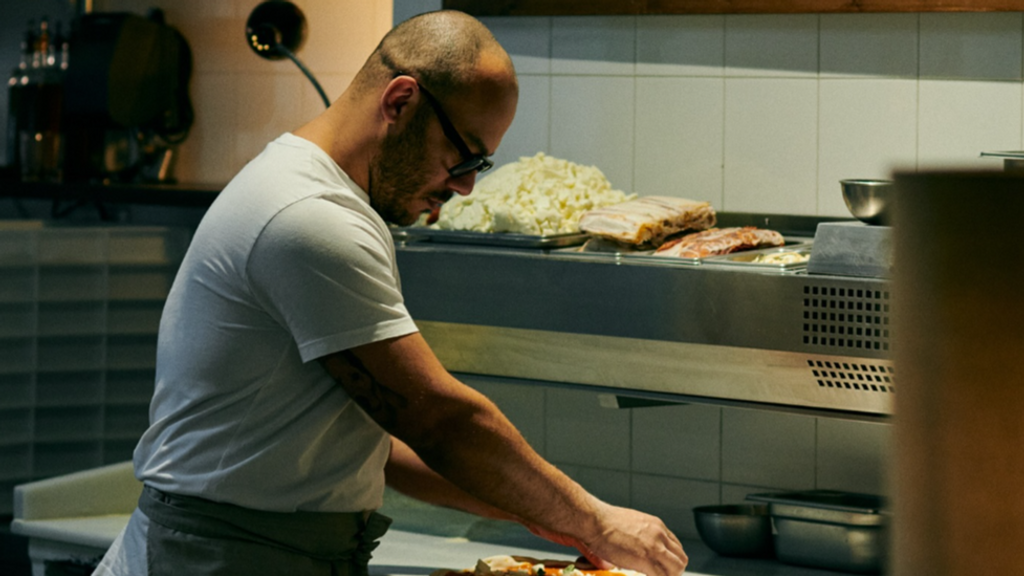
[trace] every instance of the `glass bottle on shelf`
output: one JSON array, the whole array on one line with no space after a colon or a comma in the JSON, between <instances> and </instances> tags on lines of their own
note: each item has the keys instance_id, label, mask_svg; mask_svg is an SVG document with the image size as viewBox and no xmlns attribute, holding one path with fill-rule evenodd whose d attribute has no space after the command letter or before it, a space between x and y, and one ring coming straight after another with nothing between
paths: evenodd
<instances>
[{"instance_id":1,"label":"glass bottle on shelf","mask_svg":"<svg viewBox=\"0 0 1024 576\"><path fill-rule=\"evenodd\" d=\"M30 82L30 75L36 43L35 34L35 24L33 20L29 20L21 42L19 63L11 72L8 82L8 111L5 138L6 166L16 174L20 174L19 134L24 120L24 103Z\"/></svg>"},{"instance_id":2,"label":"glass bottle on shelf","mask_svg":"<svg viewBox=\"0 0 1024 576\"><path fill-rule=\"evenodd\" d=\"M62 123L64 91L63 86L64 71L58 65L48 20L45 16L40 23L28 75L29 80L20 102L20 110L23 122L19 122L19 157L22 181L60 182L63 175L63 148Z\"/></svg>"}]
</instances>

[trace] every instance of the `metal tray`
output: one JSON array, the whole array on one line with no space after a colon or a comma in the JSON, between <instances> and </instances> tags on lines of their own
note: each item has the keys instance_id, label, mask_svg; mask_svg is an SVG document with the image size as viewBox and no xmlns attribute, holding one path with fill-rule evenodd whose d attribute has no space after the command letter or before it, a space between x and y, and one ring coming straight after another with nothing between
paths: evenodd
<instances>
[{"instance_id":1,"label":"metal tray","mask_svg":"<svg viewBox=\"0 0 1024 576\"><path fill-rule=\"evenodd\" d=\"M413 228L406 230L411 237L441 243L466 244L497 247L524 248L558 248L581 245L590 237L583 232L548 235L530 235L511 233L489 233L470 231L441 230L430 228Z\"/></svg>"},{"instance_id":2,"label":"metal tray","mask_svg":"<svg viewBox=\"0 0 1024 576\"><path fill-rule=\"evenodd\" d=\"M776 248L756 249L747 250L720 256L711 256L703 258L687 258L671 256L655 256L655 250L622 251L602 252L598 251L590 252L582 252L580 254L611 255L621 262L634 262L654 265L674 267L687 267L716 264L733 265L747 269L757 269L787 271L799 271L806 268L806 262L789 265L767 264L743 263L744 258L751 259L755 256L748 255L774 251L785 251L810 250L810 240L799 238L786 238L785 246ZM729 259L739 259L734 262Z\"/></svg>"},{"instance_id":3,"label":"metal tray","mask_svg":"<svg viewBox=\"0 0 1024 576\"><path fill-rule=\"evenodd\" d=\"M884 501L880 496L829 490L809 490L793 492L752 494L746 496L746 500L768 503L772 508L771 515L782 515L796 518L842 524L861 524L870 523L877 524L882 522Z\"/></svg>"},{"instance_id":4,"label":"metal tray","mask_svg":"<svg viewBox=\"0 0 1024 576\"><path fill-rule=\"evenodd\" d=\"M757 256L785 253L797 253L809 258L812 248L812 243L802 243L790 245L787 241L787 246L745 251L719 256L715 256L704 259L704 264L711 265L738 267L746 269L781 272L793 272L806 270L808 263L807 259L801 262L781 263L772 263L756 262Z\"/></svg>"},{"instance_id":5,"label":"metal tray","mask_svg":"<svg viewBox=\"0 0 1024 576\"><path fill-rule=\"evenodd\" d=\"M411 234L410 233L408 228L404 227L389 227L393 240L397 242L403 242L401 243L412 241L419 240L420 238Z\"/></svg>"},{"instance_id":6,"label":"metal tray","mask_svg":"<svg viewBox=\"0 0 1024 576\"><path fill-rule=\"evenodd\" d=\"M880 573L886 562L889 513L883 510L884 501L880 496L827 490L810 490L799 492L751 494L745 498L750 501L768 503L775 535L774 541L776 556L780 561L790 564L811 566L856 573Z\"/></svg>"}]
</instances>

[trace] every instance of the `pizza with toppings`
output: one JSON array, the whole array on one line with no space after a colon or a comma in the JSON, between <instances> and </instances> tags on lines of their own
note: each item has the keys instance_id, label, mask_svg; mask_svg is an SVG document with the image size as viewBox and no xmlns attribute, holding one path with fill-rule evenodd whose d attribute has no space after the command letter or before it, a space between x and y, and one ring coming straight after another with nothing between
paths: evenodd
<instances>
[{"instance_id":1,"label":"pizza with toppings","mask_svg":"<svg viewBox=\"0 0 1024 576\"><path fill-rule=\"evenodd\" d=\"M475 568L455 571L451 570L440 570L433 572L431 576L645 576L641 573L624 569L599 570L582 559L575 562L556 560L541 560L520 556L501 555L478 560Z\"/></svg>"}]
</instances>

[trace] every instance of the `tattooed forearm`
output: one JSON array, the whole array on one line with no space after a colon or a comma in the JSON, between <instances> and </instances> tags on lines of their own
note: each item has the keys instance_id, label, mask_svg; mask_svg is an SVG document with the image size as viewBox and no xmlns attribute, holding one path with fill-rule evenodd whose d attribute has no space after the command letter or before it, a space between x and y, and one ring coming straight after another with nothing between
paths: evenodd
<instances>
[{"instance_id":1,"label":"tattooed forearm","mask_svg":"<svg viewBox=\"0 0 1024 576\"><path fill-rule=\"evenodd\" d=\"M386 429L390 429L397 424L398 412L409 405L407 398L377 381L356 356L350 351L345 351L325 359L325 367L332 376L349 394L358 405L379 424Z\"/></svg>"}]
</instances>

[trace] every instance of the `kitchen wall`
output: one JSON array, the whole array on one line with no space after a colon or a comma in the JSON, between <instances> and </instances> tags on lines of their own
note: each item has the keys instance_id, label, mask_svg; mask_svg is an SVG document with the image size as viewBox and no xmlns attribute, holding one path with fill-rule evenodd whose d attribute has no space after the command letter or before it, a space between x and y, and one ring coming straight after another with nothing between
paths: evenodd
<instances>
[{"instance_id":1,"label":"kitchen wall","mask_svg":"<svg viewBox=\"0 0 1024 576\"><path fill-rule=\"evenodd\" d=\"M748 493L819 488L889 495L886 461L890 452L888 424L825 418L770 411L697 404L621 409L600 407L596 393L566 388L548 388L525 382L499 382L489 378L463 377L466 382L494 400L536 450L594 494L613 504L635 507L660 516L680 537L697 538L692 513L694 505L742 503Z\"/></svg>"},{"instance_id":2,"label":"kitchen wall","mask_svg":"<svg viewBox=\"0 0 1024 576\"><path fill-rule=\"evenodd\" d=\"M601 167L616 188L643 194L665 194L708 200L719 210L848 216L837 181L844 178L887 177L892 170L956 166L1002 167L999 160L977 158L982 150L1019 150L1022 146L1022 42L1024 27L1021 13L551 17L499 17L483 19L512 55L522 82L519 113L497 156L500 164L538 151ZM395 0L395 21L441 6L440 0Z\"/></svg>"},{"instance_id":3,"label":"kitchen wall","mask_svg":"<svg viewBox=\"0 0 1024 576\"><path fill-rule=\"evenodd\" d=\"M497 156L499 164L540 151L602 168L617 188L644 194L669 194L709 200L720 210L846 215L836 181L848 177L886 177L896 167L999 166L999 161L977 159L979 151L1024 148L1023 19L1020 13L987 14L900 14L485 18L514 58L522 88L519 113ZM694 536L690 506L740 500L749 492L780 489L827 488L886 493L888 425L752 410L695 405L618 410L600 408L591 392L470 380L499 403L541 452L606 500L657 512L683 535ZM182 148L176 174L185 182L225 182L279 133L295 128L323 109L317 93L290 61L269 62L256 57L243 42L244 21L257 0L96 0L96 9L142 11L159 5L190 42L196 61L191 93L198 114L192 135ZM439 7L440 0L297 0L309 20L309 40L299 53L332 98L339 95L394 19Z\"/></svg>"},{"instance_id":4,"label":"kitchen wall","mask_svg":"<svg viewBox=\"0 0 1024 576\"><path fill-rule=\"evenodd\" d=\"M258 0L95 0L96 11L128 11L143 14L152 6L165 10L168 23L179 29L189 42L195 62L190 94L196 111L196 122L188 140L181 147L174 173L181 182L225 183L246 163L258 154L270 140L305 123L323 110L324 106L314 87L290 60L267 61L255 55L245 41L245 22ZM296 54L313 73L331 100L339 96L391 25L393 9L389 0L365 0L338 2L330 0L294 0L307 17L308 37Z\"/></svg>"}]
</instances>

